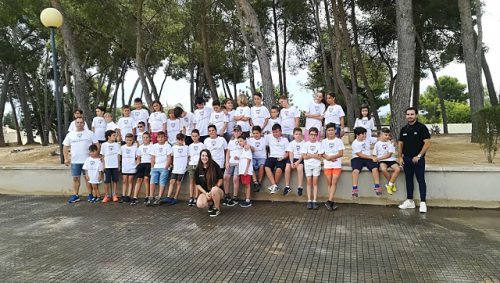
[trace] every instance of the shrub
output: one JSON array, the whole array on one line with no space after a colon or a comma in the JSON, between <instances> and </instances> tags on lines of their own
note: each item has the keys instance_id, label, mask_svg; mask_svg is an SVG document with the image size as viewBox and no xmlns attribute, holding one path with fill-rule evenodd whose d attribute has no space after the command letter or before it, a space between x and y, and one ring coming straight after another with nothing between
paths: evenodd
<instances>
[{"instance_id":1,"label":"shrub","mask_svg":"<svg viewBox=\"0 0 500 283\"><path fill-rule=\"evenodd\" d=\"M479 128L477 132L478 136L478 141L485 152L488 162L492 163L497 151L500 138L500 106L495 106L482 109L475 114L478 120Z\"/></svg>"}]
</instances>

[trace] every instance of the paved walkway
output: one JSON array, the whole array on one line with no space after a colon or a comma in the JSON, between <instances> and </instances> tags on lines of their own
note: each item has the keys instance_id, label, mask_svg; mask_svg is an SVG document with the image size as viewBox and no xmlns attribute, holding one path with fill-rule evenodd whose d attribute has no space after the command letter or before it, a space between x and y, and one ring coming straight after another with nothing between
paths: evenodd
<instances>
[{"instance_id":1,"label":"paved walkway","mask_svg":"<svg viewBox=\"0 0 500 283\"><path fill-rule=\"evenodd\" d=\"M333 213L322 207L317 211L307 211L304 204L259 202L247 209L236 207L223 209L222 214L215 218L209 218L206 212L182 204L150 208L140 205L131 208L128 204L98 204L80 203L73 205L65 204L66 199L55 197L28 197L0 196L0 277L2 282L211 282L365 282L432 282L437 281L500 282L500 210L430 209L428 214L422 215L416 211L400 211L394 207L343 205Z\"/></svg>"}]
</instances>

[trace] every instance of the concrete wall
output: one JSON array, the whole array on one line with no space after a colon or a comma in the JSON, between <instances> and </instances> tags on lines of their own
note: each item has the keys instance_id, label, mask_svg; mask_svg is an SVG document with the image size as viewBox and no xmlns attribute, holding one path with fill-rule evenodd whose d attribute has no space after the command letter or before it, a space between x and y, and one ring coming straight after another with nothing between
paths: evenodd
<instances>
[{"instance_id":1,"label":"concrete wall","mask_svg":"<svg viewBox=\"0 0 500 283\"><path fill-rule=\"evenodd\" d=\"M429 206L456 207L500 208L500 168L452 168L432 167L428 166L426 175L428 191L427 201ZM71 194L71 180L69 168L62 166L43 167L9 166L0 168L0 194L39 195L62 195L67 196ZM338 185L336 196L338 202L366 204L393 205L400 203L406 198L406 188L403 174L398 178L397 185L398 189L396 193L389 196L385 190L382 197L377 197L372 188L371 174L366 171L362 172L359 183L360 197L354 201L351 197L351 170L345 167ZM297 201L302 202L307 200L305 192L301 198L296 195L296 176L292 175L292 191L289 196L284 197L281 190L278 194L271 195L267 190L267 179L260 193L253 193L253 198L257 200L284 201ZM327 195L326 183L323 175L321 175L319 185L319 201L325 200ZM188 182L187 177L184 181L181 198L186 199L188 192ZM418 185L415 180L415 199L418 199ZM86 191L82 183L80 194L85 195ZM102 184L99 190L103 191Z\"/></svg>"}]
</instances>

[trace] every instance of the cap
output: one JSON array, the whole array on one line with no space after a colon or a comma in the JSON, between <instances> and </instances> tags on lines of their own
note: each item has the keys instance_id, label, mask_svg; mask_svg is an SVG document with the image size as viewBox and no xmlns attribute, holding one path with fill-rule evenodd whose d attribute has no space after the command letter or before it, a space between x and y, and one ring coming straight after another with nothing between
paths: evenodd
<instances>
[{"instance_id":1,"label":"cap","mask_svg":"<svg viewBox=\"0 0 500 283\"><path fill-rule=\"evenodd\" d=\"M235 125L233 128L234 131L242 131L242 129L240 125Z\"/></svg>"}]
</instances>

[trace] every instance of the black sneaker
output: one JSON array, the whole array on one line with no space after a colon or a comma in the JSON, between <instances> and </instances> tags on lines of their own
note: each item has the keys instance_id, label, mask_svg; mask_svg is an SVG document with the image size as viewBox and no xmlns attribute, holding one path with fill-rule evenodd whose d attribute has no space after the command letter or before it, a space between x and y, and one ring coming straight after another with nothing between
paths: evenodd
<instances>
[{"instance_id":1,"label":"black sneaker","mask_svg":"<svg viewBox=\"0 0 500 283\"><path fill-rule=\"evenodd\" d=\"M312 209L316 210L320 208L319 207L317 203L318 202L313 202L312 205Z\"/></svg>"},{"instance_id":2,"label":"black sneaker","mask_svg":"<svg viewBox=\"0 0 500 283\"><path fill-rule=\"evenodd\" d=\"M193 206L194 200L193 198L190 198L188 202L188 206Z\"/></svg>"},{"instance_id":3,"label":"black sneaker","mask_svg":"<svg viewBox=\"0 0 500 283\"><path fill-rule=\"evenodd\" d=\"M124 201L128 203L130 203L132 200L133 199L129 196L125 196L125 200Z\"/></svg>"},{"instance_id":4,"label":"black sneaker","mask_svg":"<svg viewBox=\"0 0 500 283\"><path fill-rule=\"evenodd\" d=\"M137 198L133 198L130 202L130 205L136 205L138 202Z\"/></svg>"},{"instance_id":5,"label":"black sneaker","mask_svg":"<svg viewBox=\"0 0 500 283\"><path fill-rule=\"evenodd\" d=\"M338 206L336 202L331 202L332 204L332 210L337 210L338 208Z\"/></svg>"},{"instance_id":6,"label":"black sneaker","mask_svg":"<svg viewBox=\"0 0 500 283\"><path fill-rule=\"evenodd\" d=\"M150 207L151 206L152 206L154 201L152 197L150 197L147 199L146 206Z\"/></svg>"},{"instance_id":7,"label":"black sneaker","mask_svg":"<svg viewBox=\"0 0 500 283\"><path fill-rule=\"evenodd\" d=\"M213 210L209 215L211 217L215 217L219 215L221 213L219 209L215 208Z\"/></svg>"},{"instance_id":8,"label":"black sneaker","mask_svg":"<svg viewBox=\"0 0 500 283\"><path fill-rule=\"evenodd\" d=\"M208 213L212 213L214 210L214 206L213 205L209 205L208 209Z\"/></svg>"},{"instance_id":9,"label":"black sneaker","mask_svg":"<svg viewBox=\"0 0 500 283\"><path fill-rule=\"evenodd\" d=\"M119 198L119 203L123 203L125 198L126 197L122 196Z\"/></svg>"},{"instance_id":10,"label":"black sneaker","mask_svg":"<svg viewBox=\"0 0 500 283\"><path fill-rule=\"evenodd\" d=\"M283 194L284 196L288 195L291 190L292 189L288 186L287 185L284 189Z\"/></svg>"},{"instance_id":11,"label":"black sneaker","mask_svg":"<svg viewBox=\"0 0 500 283\"><path fill-rule=\"evenodd\" d=\"M149 198L147 197L145 198L143 203L146 205L147 205Z\"/></svg>"},{"instance_id":12,"label":"black sneaker","mask_svg":"<svg viewBox=\"0 0 500 283\"><path fill-rule=\"evenodd\" d=\"M328 201L326 202L325 203L325 207L329 210L333 210L333 203L329 201Z\"/></svg>"},{"instance_id":13,"label":"black sneaker","mask_svg":"<svg viewBox=\"0 0 500 283\"><path fill-rule=\"evenodd\" d=\"M308 203L307 201L307 209L313 209L313 203L309 201Z\"/></svg>"},{"instance_id":14,"label":"black sneaker","mask_svg":"<svg viewBox=\"0 0 500 283\"><path fill-rule=\"evenodd\" d=\"M228 202L231 200L230 197L225 197L222 201L222 205L227 206Z\"/></svg>"},{"instance_id":15,"label":"black sneaker","mask_svg":"<svg viewBox=\"0 0 500 283\"><path fill-rule=\"evenodd\" d=\"M156 197L153 203L153 205L155 205L156 206L161 204L161 198L157 197L157 199Z\"/></svg>"},{"instance_id":16,"label":"black sneaker","mask_svg":"<svg viewBox=\"0 0 500 283\"><path fill-rule=\"evenodd\" d=\"M240 207L245 208L251 207L252 205L252 203L250 202L244 201L239 203Z\"/></svg>"},{"instance_id":17,"label":"black sneaker","mask_svg":"<svg viewBox=\"0 0 500 283\"><path fill-rule=\"evenodd\" d=\"M229 207L232 207L238 204L238 202L234 199L230 199L227 203L226 205Z\"/></svg>"},{"instance_id":18,"label":"black sneaker","mask_svg":"<svg viewBox=\"0 0 500 283\"><path fill-rule=\"evenodd\" d=\"M303 194L303 188L302 187L298 187L297 190L297 192L298 196L302 196Z\"/></svg>"}]
</instances>

